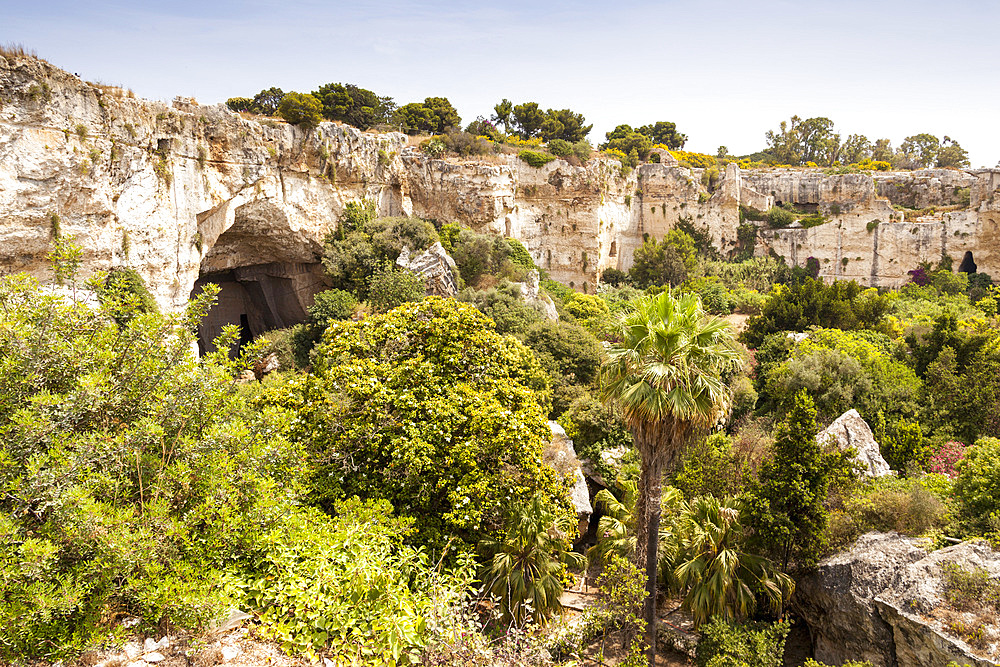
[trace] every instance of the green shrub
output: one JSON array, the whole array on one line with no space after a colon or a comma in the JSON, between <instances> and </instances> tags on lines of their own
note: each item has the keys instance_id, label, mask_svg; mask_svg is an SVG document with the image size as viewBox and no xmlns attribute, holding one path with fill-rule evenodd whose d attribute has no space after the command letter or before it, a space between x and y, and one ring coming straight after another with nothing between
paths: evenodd
<instances>
[{"instance_id":1,"label":"green shrub","mask_svg":"<svg viewBox=\"0 0 1000 667\"><path fill-rule=\"evenodd\" d=\"M795 216L792 212L780 207L773 207L767 211L766 216L767 223L772 229L783 228L787 227L795 221Z\"/></svg>"},{"instance_id":2,"label":"green shrub","mask_svg":"<svg viewBox=\"0 0 1000 667\"><path fill-rule=\"evenodd\" d=\"M984 568L974 566L968 569L956 563L946 562L942 566L944 597L953 608L960 611L980 611L987 607L1000 605L1000 583L991 578L990 572Z\"/></svg>"},{"instance_id":3,"label":"green shrub","mask_svg":"<svg viewBox=\"0 0 1000 667\"><path fill-rule=\"evenodd\" d=\"M951 485L947 478L937 475L929 475L919 478L879 478L855 489L843 499L843 508L836 519L831 518L830 543L831 548L841 548L865 532L876 531L886 532L893 531L916 537L944 529L950 519L948 507Z\"/></svg>"},{"instance_id":4,"label":"green shrub","mask_svg":"<svg viewBox=\"0 0 1000 667\"><path fill-rule=\"evenodd\" d=\"M992 528L991 523L995 522L994 517L1000 516L1000 438L986 437L976 441L974 445L967 449L964 456L955 466L959 473L955 485L955 495L960 507L960 515L964 526L970 534L983 535Z\"/></svg>"},{"instance_id":5,"label":"green shrub","mask_svg":"<svg viewBox=\"0 0 1000 667\"><path fill-rule=\"evenodd\" d=\"M510 249L509 259L516 265L529 270L536 268L532 257L524 245L517 239L510 237L504 238Z\"/></svg>"},{"instance_id":6,"label":"green shrub","mask_svg":"<svg viewBox=\"0 0 1000 667\"><path fill-rule=\"evenodd\" d=\"M612 268L608 268L603 271L601 275L601 280L602 282L612 286L618 286L628 282L629 278L627 273L618 269Z\"/></svg>"},{"instance_id":7,"label":"green shrub","mask_svg":"<svg viewBox=\"0 0 1000 667\"><path fill-rule=\"evenodd\" d=\"M503 334L523 334L534 324L542 320L543 316L540 309L535 305L527 303L522 297L519 287L508 283L503 283L498 287L480 291L470 288L463 290L456 296L457 300L475 305L478 310L493 320L497 332Z\"/></svg>"},{"instance_id":8,"label":"green shrub","mask_svg":"<svg viewBox=\"0 0 1000 667\"><path fill-rule=\"evenodd\" d=\"M133 269L125 267L116 267L109 272L96 291L101 303L110 310L117 321L122 324L126 322L137 314L157 312L158 308L155 300L147 288L141 276Z\"/></svg>"},{"instance_id":9,"label":"green shrub","mask_svg":"<svg viewBox=\"0 0 1000 667\"><path fill-rule=\"evenodd\" d=\"M368 293L368 301L375 312L382 313L387 312L406 302L413 302L422 300L425 294L426 287L424 279L410 271L391 264L387 264L373 272L369 280Z\"/></svg>"},{"instance_id":10,"label":"green shrub","mask_svg":"<svg viewBox=\"0 0 1000 667\"><path fill-rule=\"evenodd\" d=\"M789 624L783 622L730 624L718 618L701 627L701 639L697 647L696 660L697 667L782 667L785 641L790 628Z\"/></svg>"},{"instance_id":11,"label":"green shrub","mask_svg":"<svg viewBox=\"0 0 1000 667\"><path fill-rule=\"evenodd\" d=\"M518 153L518 157L532 167L539 168L557 158L553 155L527 149L523 149Z\"/></svg>"},{"instance_id":12,"label":"green shrub","mask_svg":"<svg viewBox=\"0 0 1000 667\"><path fill-rule=\"evenodd\" d=\"M460 156L466 157L471 156L493 154L493 147L491 143L482 137L454 128L449 128L442 136L442 140L447 150Z\"/></svg>"},{"instance_id":13,"label":"green shrub","mask_svg":"<svg viewBox=\"0 0 1000 667\"><path fill-rule=\"evenodd\" d=\"M280 370L290 370L296 368L296 354L293 333L294 327L268 331L257 340L261 346L261 356L273 354L277 356Z\"/></svg>"},{"instance_id":14,"label":"green shrub","mask_svg":"<svg viewBox=\"0 0 1000 667\"><path fill-rule=\"evenodd\" d=\"M484 276L489 275L518 280L523 279L528 269L524 264L530 255L527 258L504 237L478 233L468 229L461 229L453 242L452 256L464 281L469 285L477 285ZM512 261L515 255L519 258L518 262ZM533 262L529 267L534 267Z\"/></svg>"},{"instance_id":15,"label":"green shrub","mask_svg":"<svg viewBox=\"0 0 1000 667\"><path fill-rule=\"evenodd\" d=\"M442 547L451 535L473 544L502 525L503 511L513 499L526 498L540 490L568 507L563 482L541 462L541 447L549 432L545 418L549 408L548 379L529 349L517 341L494 333L488 319L470 305L430 296L420 303L406 303L387 313L358 321L332 322L314 353L313 375L292 384L280 402L299 414L293 435L323 461L314 480L316 501L325 506L351 496L390 500L397 512L415 517L413 543Z\"/></svg>"},{"instance_id":16,"label":"green shrub","mask_svg":"<svg viewBox=\"0 0 1000 667\"><path fill-rule=\"evenodd\" d=\"M534 353L551 378L554 391L552 416L556 417L567 409L574 400L587 391L571 391L566 386L590 387L595 383L603 356L601 348L595 337L581 327L571 323L542 320L532 325L523 336L524 342Z\"/></svg>"},{"instance_id":17,"label":"green shrub","mask_svg":"<svg viewBox=\"0 0 1000 667\"><path fill-rule=\"evenodd\" d=\"M428 618L441 619L442 612L463 598L475 574L474 562L463 557L456 568L442 571L427 552L404 546L403 541L411 532L411 520L392 517L392 508L386 501L365 503L352 499L338 503L334 521L317 511L295 513L266 535L255 577L246 583L247 598L260 619L262 635L277 640L288 652L301 653L315 659L320 652L337 664L369 664L373 654L400 664L415 664L434 629L426 623Z\"/></svg>"},{"instance_id":18,"label":"green shrub","mask_svg":"<svg viewBox=\"0 0 1000 667\"><path fill-rule=\"evenodd\" d=\"M352 294L342 290L332 289L317 293L314 297L314 304L308 308L310 323L320 326L326 326L329 321L349 319L358 303Z\"/></svg>"},{"instance_id":19,"label":"green shrub","mask_svg":"<svg viewBox=\"0 0 1000 667\"><path fill-rule=\"evenodd\" d=\"M306 93L289 92L282 98L277 110L279 116L289 123L302 126L307 129L315 128L323 119L322 114L322 104L317 98L310 94Z\"/></svg>"},{"instance_id":20,"label":"green shrub","mask_svg":"<svg viewBox=\"0 0 1000 667\"><path fill-rule=\"evenodd\" d=\"M554 155L564 158L574 155L574 146L570 142L560 139L554 139L547 144L547 150Z\"/></svg>"},{"instance_id":21,"label":"green shrub","mask_svg":"<svg viewBox=\"0 0 1000 667\"><path fill-rule=\"evenodd\" d=\"M341 230L325 239L322 262L335 287L352 293L361 299L367 298L372 275L387 263L394 263L405 246L416 252L426 249L439 239L432 224L418 218L396 217L373 219L375 212L366 205L352 207L348 203L341 220Z\"/></svg>"}]
</instances>

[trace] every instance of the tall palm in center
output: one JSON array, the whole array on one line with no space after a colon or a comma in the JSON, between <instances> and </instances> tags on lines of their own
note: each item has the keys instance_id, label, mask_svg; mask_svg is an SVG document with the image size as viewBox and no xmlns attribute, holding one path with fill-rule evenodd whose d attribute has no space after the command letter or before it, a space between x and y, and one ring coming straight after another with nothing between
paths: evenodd
<instances>
[{"instance_id":1,"label":"tall palm in center","mask_svg":"<svg viewBox=\"0 0 1000 667\"><path fill-rule=\"evenodd\" d=\"M655 611L657 552L663 472L674 460L695 427L713 425L727 402L728 392L721 376L726 370L737 367L741 359L731 327L724 320L706 315L697 296L688 294L677 297L665 292L658 295L640 297L622 317L619 333L621 340L608 348L609 361L601 370L601 391L603 400L617 402L628 425L641 458L641 469L636 507L636 565L647 570L647 595L644 611L650 666L655 660Z\"/></svg>"}]
</instances>

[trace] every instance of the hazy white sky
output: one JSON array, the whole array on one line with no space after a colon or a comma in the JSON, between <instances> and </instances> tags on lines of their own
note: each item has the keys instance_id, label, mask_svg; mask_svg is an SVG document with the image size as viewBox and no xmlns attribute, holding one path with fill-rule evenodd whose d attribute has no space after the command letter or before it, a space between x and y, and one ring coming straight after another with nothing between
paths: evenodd
<instances>
[{"instance_id":1,"label":"hazy white sky","mask_svg":"<svg viewBox=\"0 0 1000 667\"><path fill-rule=\"evenodd\" d=\"M995 166L1000 158L1000 58L995 47L1000 33L1000 3L984 0L908 1L746 0L574 2L509 0L489 5L448 0L323 2L319 0L192 1L94 0L28 2L0 0L0 42L22 43L53 63L90 80L127 86L143 97L169 100L177 95L194 96L204 104L252 94L268 86L308 92L327 82L350 82L393 97L399 105L431 96L448 96L466 122L488 113L501 97L579 111L595 126L589 138L596 144L618 123L639 125L660 120L674 121L689 138L687 149L713 153L720 144L739 155L765 147L764 133L792 115L831 117L843 136L854 133L890 138L895 147L908 135L924 132L955 138L969 151L973 166Z\"/></svg>"}]
</instances>

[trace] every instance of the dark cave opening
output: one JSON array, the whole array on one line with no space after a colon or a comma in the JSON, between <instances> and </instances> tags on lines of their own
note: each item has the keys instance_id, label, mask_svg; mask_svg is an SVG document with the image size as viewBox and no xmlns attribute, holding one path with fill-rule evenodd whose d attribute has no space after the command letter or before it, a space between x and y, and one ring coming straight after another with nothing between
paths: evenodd
<instances>
[{"instance_id":1,"label":"dark cave opening","mask_svg":"<svg viewBox=\"0 0 1000 667\"><path fill-rule=\"evenodd\" d=\"M977 265L974 260L973 255L971 251L966 251L962 261L957 271L969 274L973 274L977 272Z\"/></svg>"},{"instance_id":2,"label":"dark cave opening","mask_svg":"<svg viewBox=\"0 0 1000 667\"><path fill-rule=\"evenodd\" d=\"M230 270L204 274L196 282L191 296L201 292L208 283L215 283L220 289L216 302L198 327L199 350L202 354L214 350L214 342L227 324L239 326L239 346L243 347L265 332L290 327L306 320L314 295L326 288L323 271L320 264L271 263L239 267Z\"/></svg>"}]
</instances>

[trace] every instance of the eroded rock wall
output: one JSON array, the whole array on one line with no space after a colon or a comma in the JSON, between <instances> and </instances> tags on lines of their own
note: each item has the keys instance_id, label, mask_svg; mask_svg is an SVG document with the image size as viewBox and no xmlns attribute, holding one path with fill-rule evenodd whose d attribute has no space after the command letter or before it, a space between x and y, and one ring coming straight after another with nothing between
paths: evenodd
<instances>
[{"instance_id":1,"label":"eroded rock wall","mask_svg":"<svg viewBox=\"0 0 1000 667\"><path fill-rule=\"evenodd\" d=\"M205 106L179 98L171 105L138 99L120 89L87 83L36 58L0 58L0 272L23 271L48 277L47 253L56 234L72 235L84 249L83 275L125 264L139 271L162 306L175 309L185 303L199 277L261 264L305 265L318 263L324 237L334 228L346 202L365 198L376 203L380 215L413 215L519 238L551 277L592 293L604 268L630 269L636 248L649 236L660 238L681 221L707 231L723 255L736 248L741 205L763 210L781 202L822 213L830 221L811 229L760 230L756 252L774 252L799 266L816 256L825 279L854 279L869 285L898 285L920 261L938 261L943 251L959 262L968 250L982 270L999 276L1000 172L937 170L904 173L825 175L822 170L767 170L742 172L732 163L711 191L702 182L702 170L679 167L673 159L623 170L617 161L600 156L579 167L559 159L535 169L511 154L472 159L433 159L408 146L408 137L397 133L376 134L329 122L307 131L272 119L244 118L221 105ZM892 208L894 197L905 206L950 201L968 192L969 206L949 205L914 221ZM312 295L308 289L297 296L301 310L309 307Z\"/></svg>"}]
</instances>

